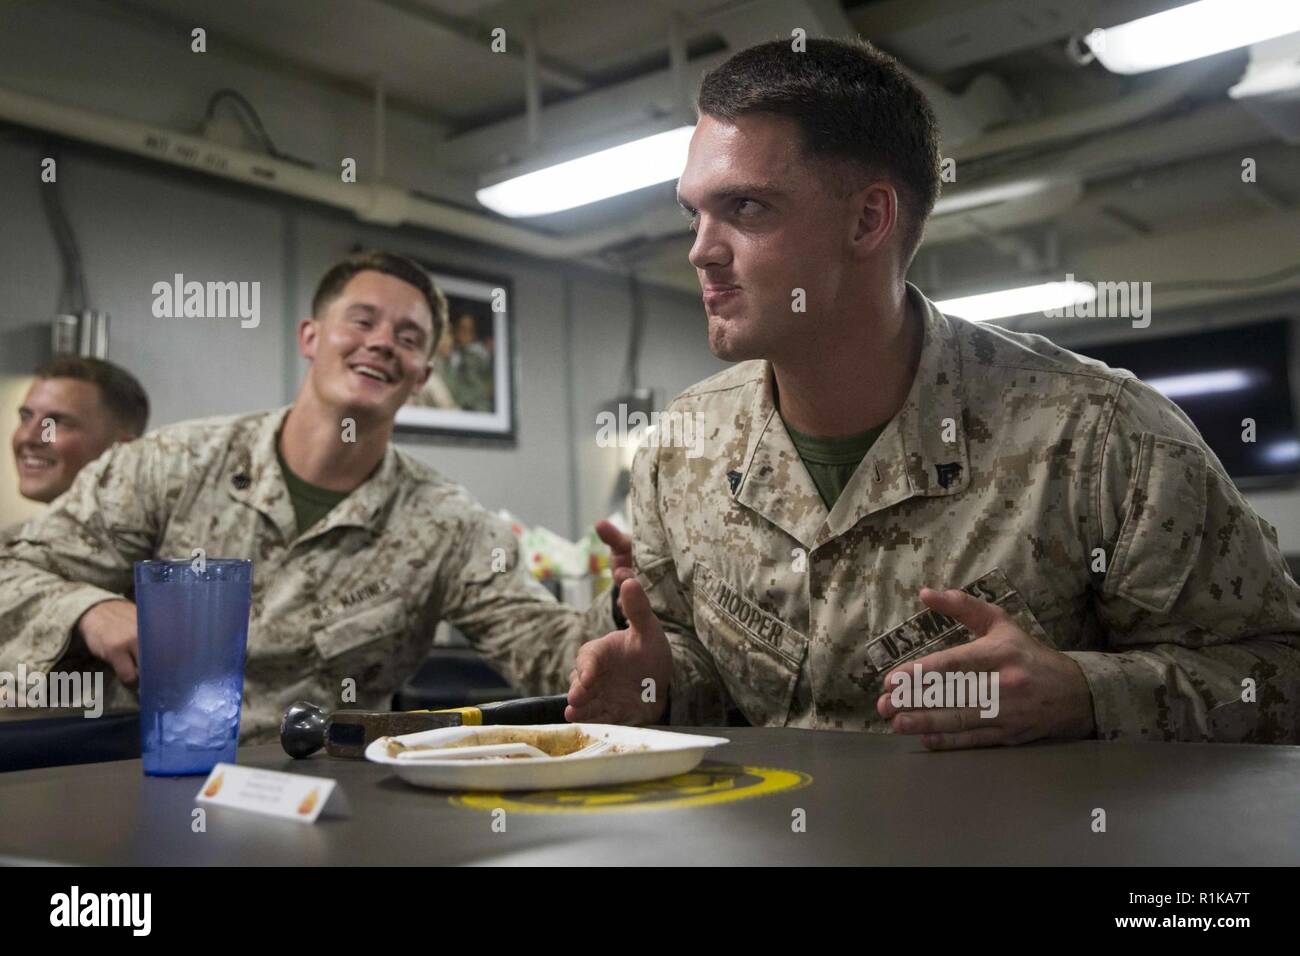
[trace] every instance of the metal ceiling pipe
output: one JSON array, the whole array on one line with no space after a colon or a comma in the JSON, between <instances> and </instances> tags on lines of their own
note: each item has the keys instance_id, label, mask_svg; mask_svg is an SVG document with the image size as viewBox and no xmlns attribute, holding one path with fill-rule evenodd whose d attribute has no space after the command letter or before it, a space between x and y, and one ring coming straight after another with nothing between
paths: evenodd
<instances>
[{"instance_id":1,"label":"metal ceiling pipe","mask_svg":"<svg viewBox=\"0 0 1300 956\"><path fill-rule=\"evenodd\" d=\"M385 86L382 74L377 74L374 83L374 157L376 178L381 181L386 177L386 109Z\"/></svg>"},{"instance_id":2,"label":"metal ceiling pipe","mask_svg":"<svg viewBox=\"0 0 1300 956\"><path fill-rule=\"evenodd\" d=\"M926 223L922 248L928 248L952 242L979 237L990 232L998 232L1052 219L1076 205L1083 195L1083 185L1076 180L1064 179L1025 197L932 218Z\"/></svg>"},{"instance_id":3,"label":"metal ceiling pipe","mask_svg":"<svg viewBox=\"0 0 1300 956\"><path fill-rule=\"evenodd\" d=\"M1042 181L1053 187L1019 199L945 214L940 206L927 224L924 243L931 246L975 237L990 229L999 230L1015 228L1054 218L1085 197L1080 184L1108 179L1271 139L1269 131L1236 103L1224 101L1153 124L1141 125L1094 139L1046 158L1031 159L1007 168L996 179L976 180L945 196L945 200L1019 183Z\"/></svg>"},{"instance_id":4,"label":"metal ceiling pipe","mask_svg":"<svg viewBox=\"0 0 1300 956\"><path fill-rule=\"evenodd\" d=\"M538 61L539 52L538 30L534 21L530 20L525 41L525 100L527 123L527 143L526 150L529 155L535 155L541 141L541 121L542 105Z\"/></svg>"}]
</instances>

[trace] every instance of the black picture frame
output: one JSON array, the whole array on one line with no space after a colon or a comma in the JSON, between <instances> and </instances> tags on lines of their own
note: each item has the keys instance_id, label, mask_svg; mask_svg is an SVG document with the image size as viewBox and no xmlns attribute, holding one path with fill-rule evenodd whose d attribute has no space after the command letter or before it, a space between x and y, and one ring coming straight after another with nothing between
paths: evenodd
<instances>
[{"instance_id":1,"label":"black picture frame","mask_svg":"<svg viewBox=\"0 0 1300 956\"><path fill-rule=\"evenodd\" d=\"M408 256L427 270L449 302L448 327L434 351L435 368L428 383L397 412L396 428L400 435L471 439L478 443L513 445L517 437L517 383L515 350L513 284L508 277L449 267L415 256ZM464 330L467 316L473 320L474 340L468 345L456 338L458 326ZM483 357L487 356L490 379L485 380Z\"/></svg>"}]
</instances>

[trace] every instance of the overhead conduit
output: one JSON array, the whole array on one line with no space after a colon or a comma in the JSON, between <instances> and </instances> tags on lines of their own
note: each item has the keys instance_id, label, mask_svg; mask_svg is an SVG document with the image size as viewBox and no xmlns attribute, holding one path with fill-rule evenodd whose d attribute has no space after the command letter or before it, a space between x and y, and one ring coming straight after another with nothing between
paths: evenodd
<instances>
[{"instance_id":1,"label":"overhead conduit","mask_svg":"<svg viewBox=\"0 0 1300 956\"><path fill-rule=\"evenodd\" d=\"M483 215L413 195L404 189L384 184L344 183L338 174L331 175L257 153L231 148L197 137L120 118L111 117L7 89L0 89L0 119L66 137L176 165L190 170L256 186L353 212L361 220L388 226L415 225L547 259L577 259L637 237L637 230L624 227L590 232L570 238L553 236L501 222Z\"/></svg>"}]
</instances>

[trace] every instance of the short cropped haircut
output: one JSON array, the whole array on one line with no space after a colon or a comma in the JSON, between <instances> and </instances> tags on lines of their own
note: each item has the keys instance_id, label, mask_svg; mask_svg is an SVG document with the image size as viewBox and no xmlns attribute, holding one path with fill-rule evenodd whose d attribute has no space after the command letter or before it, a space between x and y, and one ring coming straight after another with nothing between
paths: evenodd
<instances>
[{"instance_id":1,"label":"short cropped haircut","mask_svg":"<svg viewBox=\"0 0 1300 956\"><path fill-rule=\"evenodd\" d=\"M727 122L749 113L771 113L792 119L801 130L804 149L808 155L845 162L870 177L888 178L899 192L905 256L904 266L910 263L921 240L924 223L939 196L941 162L937 122L925 94L906 76L895 59L862 40L845 41L809 38L802 52L794 50L789 39L769 42L740 51L705 76L698 98L699 113Z\"/></svg>"},{"instance_id":2,"label":"short cropped haircut","mask_svg":"<svg viewBox=\"0 0 1300 956\"><path fill-rule=\"evenodd\" d=\"M88 382L97 387L104 405L118 425L137 438L143 434L147 426L150 410L147 394L137 379L126 370L110 362L94 358L75 355L60 355L41 365L34 374L39 379L70 379Z\"/></svg>"},{"instance_id":3,"label":"short cropped haircut","mask_svg":"<svg viewBox=\"0 0 1300 956\"><path fill-rule=\"evenodd\" d=\"M395 277L417 288L424 296L431 312L433 328L428 350L431 354L448 322L448 304L445 295L438 289L427 271L417 263L403 256L381 251L368 251L353 254L330 268L320 281L312 299L312 315L317 318L340 295L347 284L354 276L363 271L374 271Z\"/></svg>"}]
</instances>

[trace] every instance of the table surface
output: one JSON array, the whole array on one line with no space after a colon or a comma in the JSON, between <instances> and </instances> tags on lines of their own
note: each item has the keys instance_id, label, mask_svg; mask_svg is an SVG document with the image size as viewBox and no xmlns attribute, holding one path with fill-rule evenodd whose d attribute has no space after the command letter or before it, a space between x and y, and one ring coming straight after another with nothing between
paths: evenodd
<instances>
[{"instance_id":1,"label":"table surface","mask_svg":"<svg viewBox=\"0 0 1300 956\"><path fill-rule=\"evenodd\" d=\"M317 756L295 762L274 745L240 748L239 764L333 777L346 795L350 813L310 825L209 805L204 833L190 826L201 777L145 778L139 760L32 770L0 775L0 862L114 865L762 864L1296 865L1300 856L1300 747L1208 744L1134 744L1090 741L929 753L912 737L782 729L698 729L733 741L711 752L708 764L795 770L812 778L800 788L707 805L558 813L494 812L455 804L447 793L409 787L382 765ZM1094 832L1095 809L1105 810L1105 832Z\"/></svg>"}]
</instances>

